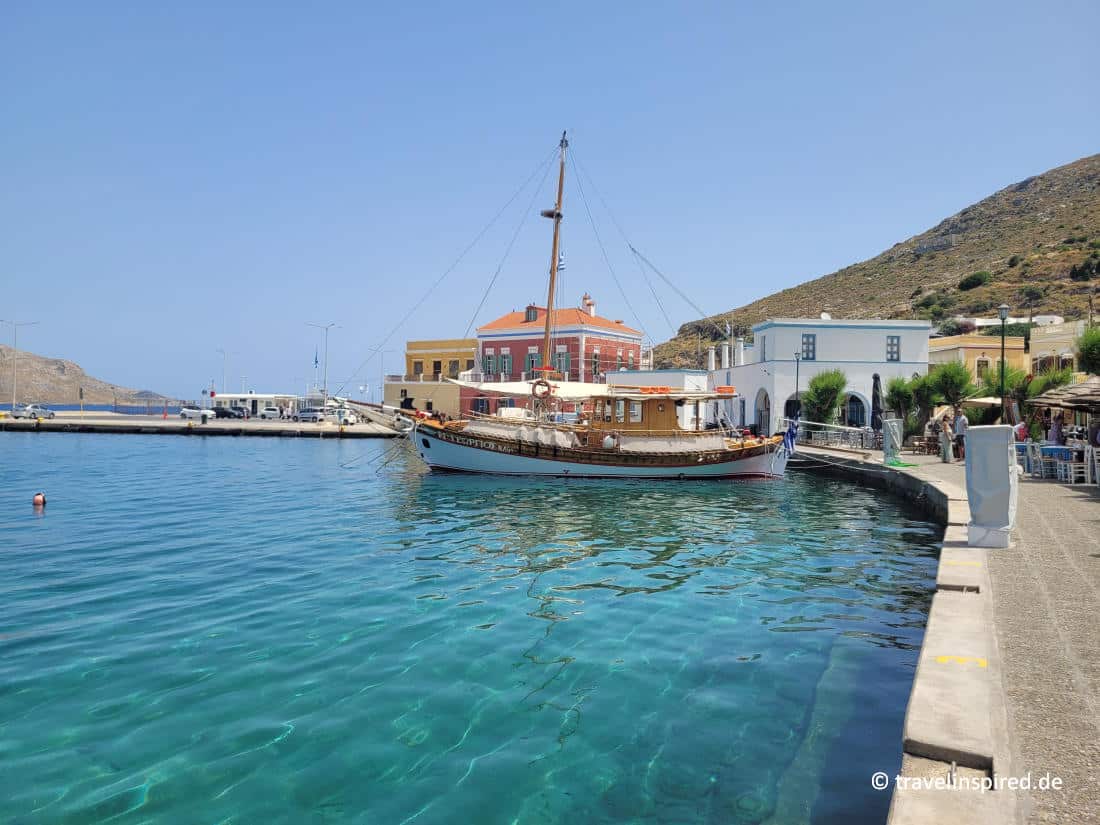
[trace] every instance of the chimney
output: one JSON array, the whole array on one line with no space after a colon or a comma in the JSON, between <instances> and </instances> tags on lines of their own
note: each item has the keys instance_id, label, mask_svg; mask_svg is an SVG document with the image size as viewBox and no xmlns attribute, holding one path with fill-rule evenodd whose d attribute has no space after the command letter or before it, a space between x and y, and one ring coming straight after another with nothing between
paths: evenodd
<instances>
[{"instance_id":1,"label":"chimney","mask_svg":"<svg viewBox=\"0 0 1100 825\"><path fill-rule=\"evenodd\" d=\"M727 342L721 344L721 367L725 370L730 368L730 351L731 345Z\"/></svg>"},{"instance_id":2,"label":"chimney","mask_svg":"<svg viewBox=\"0 0 1100 825\"><path fill-rule=\"evenodd\" d=\"M716 347L712 345L709 347L707 355L707 371L714 371L716 368Z\"/></svg>"},{"instance_id":3,"label":"chimney","mask_svg":"<svg viewBox=\"0 0 1100 825\"><path fill-rule=\"evenodd\" d=\"M582 298L582 309L591 316L595 316L596 305L589 293L585 292Z\"/></svg>"},{"instance_id":4,"label":"chimney","mask_svg":"<svg viewBox=\"0 0 1100 825\"><path fill-rule=\"evenodd\" d=\"M735 349L734 366L740 366L745 363L744 342L744 337L737 337L735 340L736 344Z\"/></svg>"}]
</instances>

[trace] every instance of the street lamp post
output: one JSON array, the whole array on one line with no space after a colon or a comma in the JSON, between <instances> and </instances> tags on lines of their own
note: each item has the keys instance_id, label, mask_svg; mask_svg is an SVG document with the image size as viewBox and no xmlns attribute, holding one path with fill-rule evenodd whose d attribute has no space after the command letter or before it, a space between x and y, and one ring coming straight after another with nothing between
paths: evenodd
<instances>
[{"instance_id":1,"label":"street lamp post","mask_svg":"<svg viewBox=\"0 0 1100 825\"><path fill-rule=\"evenodd\" d=\"M36 321L28 322L20 322L9 320L0 320L0 323L6 323L11 325L13 329L12 377L12 397L11 408L14 413L16 402L17 376L18 340L18 328L25 326L31 326L40 323Z\"/></svg>"},{"instance_id":2,"label":"street lamp post","mask_svg":"<svg viewBox=\"0 0 1100 825\"><path fill-rule=\"evenodd\" d=\"M796 366L796 390L795 394L796 410L796 417L800 417L801 407L799 391L799 373L800 361L802 356L802 352L796 352L794 355Z\"/></svg>"},{"instance_id":3,"label":"street lamp post","mask_svg":"<svg viewBox=\"0 0 1100 825\"><path fill-rule=\"evenodd\" d=\"M1006 416L1005 393L1005 344L1006 322L1010 308L1007 304L1003 304L998 307L999 315L1001 322L1001 346L1000 369L1001 422L1005 424Z\"/></svg>"},{"instance_id":4,"label":"street lamp post","mask_svg":"<svg viewBox=\"0 0 1100 825\"><path fill-rule=\"evenodd\" d=\"M215 351L223 355L222 385L222 391L223 395L227 393L227 383L226 379L227 369L227 357L229 353L224 348L219 348Z\"/></svg>"},{"instance_id":5,"label":"street lamp post","mask_svg":"<svg viewBox=\"0 0 1100 825\"><path fill-rule=\"evenodd\" d=\"M324 330L324 360L323 373L322 408L327 416L327 378L328 356L328 334L330 329L338 325L333 322L324 325L307 322L307 325L313 327Z\"/></svg>"}]
</instances>

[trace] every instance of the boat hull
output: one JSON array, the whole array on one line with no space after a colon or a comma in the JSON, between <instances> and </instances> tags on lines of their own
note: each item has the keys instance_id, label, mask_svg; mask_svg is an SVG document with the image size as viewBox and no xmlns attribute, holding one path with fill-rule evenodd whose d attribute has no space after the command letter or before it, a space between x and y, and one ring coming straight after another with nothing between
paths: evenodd
<instances>
[{"instance_id":1,"label":"boat hull","mask_svg":"<svg viewBox=\"0 0 1100 825\"><path fill-rule=\"evenodd\" d=\"M598 463L587 461L564 450L552 458L520 454L518 447L489 439L466 438L431 427L417 426L411 435L414 447L424 462L434 471L444 471L504 475L597 478L644 478L693 479L746 478L781 478L785 472L787 453L780 447L743 451L747 454L714 461L713 453L663 458L660 464L647 464L642 456L609 456Z\"/></svg>"}]
</instances>

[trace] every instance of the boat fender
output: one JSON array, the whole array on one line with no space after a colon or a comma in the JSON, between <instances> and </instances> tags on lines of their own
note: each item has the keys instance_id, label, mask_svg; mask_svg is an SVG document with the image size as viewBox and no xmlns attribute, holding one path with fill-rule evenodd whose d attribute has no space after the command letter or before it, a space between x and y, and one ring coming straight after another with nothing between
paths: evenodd
<instances>
[{"instance_id":1,"label":"boat fender","mask_svg":"<svg viewBox=\"0 0 1100 825\"><path fill-rule=\"evenodd\" d=\"M604 437L602 444L603 449L614 449L616 445L616 440L614 435L609 434Z\"/></svg>"}]
</instances>

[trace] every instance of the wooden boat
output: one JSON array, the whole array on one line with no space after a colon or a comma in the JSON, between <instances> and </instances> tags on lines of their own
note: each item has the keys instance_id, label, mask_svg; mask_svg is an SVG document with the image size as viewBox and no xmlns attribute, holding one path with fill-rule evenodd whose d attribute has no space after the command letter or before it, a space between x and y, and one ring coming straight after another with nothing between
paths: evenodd
<instances>
[{"instance_id":1,"label":"wooden boat","mask_svg":"<svg viewBox=\"0 0 1100 825\"><path fill-rule=\"evenodd\" d=\"M726 429L701 429L701 405L712 400L730 400L736 389L723 385L710 392L679 391L669 387L629 387L564 381L550 366L537 368L542 377L523 382L487 383L455 381L484 392L530 398L531 418L477 416L462 420L418 419L410 437L420 457L433 470L515 475L692 479L783 477L793 437L750 438ZM554 221L546 318L541 363L551 364L551 341L567 142L564 133L560 143L560 162L556 207L540 214ZM562 423L559 409L567 403L581 408L577 422ZM695 404L694 429L684 428L681 411L686 404Z\"/></svg>"}]
</instances>

